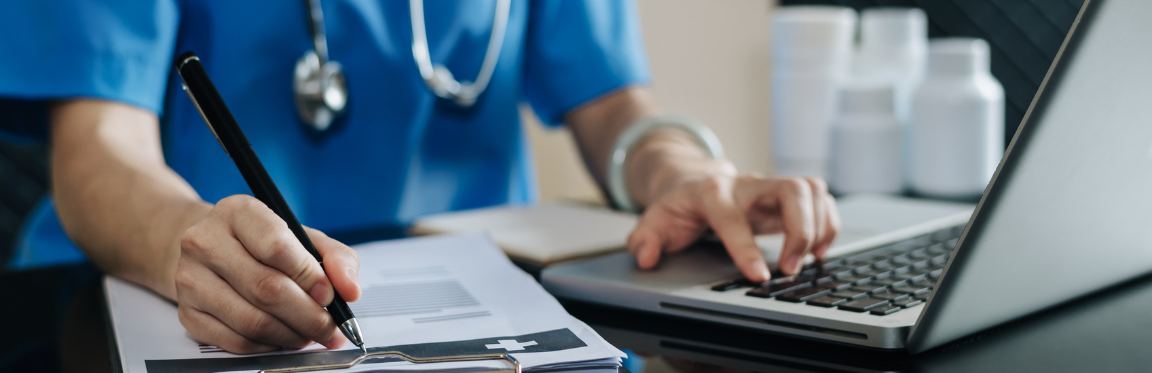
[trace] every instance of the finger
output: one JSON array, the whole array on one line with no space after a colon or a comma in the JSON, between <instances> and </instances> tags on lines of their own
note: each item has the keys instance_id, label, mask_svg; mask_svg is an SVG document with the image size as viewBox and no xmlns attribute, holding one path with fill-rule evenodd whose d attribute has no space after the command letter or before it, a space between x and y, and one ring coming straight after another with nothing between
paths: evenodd
<instances>
[{"instance_id":1,"label":"finger","mask_svg":"<svg viewBox=\"0 0 1152 373\"><path fill-rule=\"evenodd\" d=\"M734 201L733 189L731 185L711 183L703 195L702 210L704 216L710 226L724 244L736 265L748 280L755 282L764 282L771 278L762 252L755 242L753 236L753 232L744 212Z\"/></svg>"},{"instance_id":2,"label":"finger","mask_svg":"<svg viewBox=\"0 0 1152 373\"><path fill-rule=\"evenodd\" d=\"M231 236L225 235L206 235L185 246L183 251L200 258L200 262L223 279L253 306L274 316L298 334L327 346L336 330L330 315L291 279L281 272L265 265L249 254L246 247L260 245L260 243L241 243Z\"/></svg>"},{"instance_id":3,"label":"finger","mask_svg":"<svg viewBox=\"0 0 1152 373\"><path fill-rule=\"evenodd\" d=\"M246 198L236 203L237 207L229 216L229 224L233 233L238 240L243 243L248 252L259 261L285 274L314 299L318 305L325 306L331 303L333 296L332 285L316 258L309 253L283 220L261 202L245 195Z\"/></svg>"},{"instance_id":4,"label":"finger","mask_svg":"<svg viewBox=\"0 0 1152 373\"><path fill-rule=\"evenodd\" d=\"M648 219L642 218L636 227L629 236L626 243L629 252L636 260L638 266L642 269L651 269L655 267L659 260L663 250L663 244L652 219Z\"/></svg>"},{"instance_id":5,"label":"finger","mask_svg":"<svg viewBox=\"0 0 1152 373\"><path fill-rule=\"evenodd\" d=\"M187 306L208 314L248 340L271 345L298 348L306 347L311 341L297 334L275 317L253 306L220 277L207 268L192 261L182 261L177 276L181 306Z\"/></svg>"},{"instance_id":6,"label":"finger","mask_svg":"<svg viewBox=\"0 0 1152 373\"><path fill-rule=\"evenodd\" d=\"M834 198L829 194L825 194L823 198L826 202L824 205L827 210L825 222L826 228L825 238L826 244L813 249L813 255L819 259L823 259L838 235L841 229L841 222L835 202Z\"/></svg>"},{"instance_id":7,"label":"finger","mask_svg":"<svg viewBox=\"0 0 1152 373\"><path fill-rule=\"evenodd\" d=\"M358 281L359 261L357 253L351 248L336 240L329 237L321 231L306 227L304 227L315 246L323 258L324 262L323 268L329 280L335 289L345 301L354 302L360 298L362 291Z\"/></svg>"},{"instance_id":8,"label":"finger","mask_svg":"<svg viewBox=\"0 0 1152 373\"><path fill-rule=\"evenodd\" d=\"M814 252L819 249L826 249L821 246L830 244L826 237L827 233L827 206L826 208L827 200L823 197L827 192L827 185L821 178L809 177L804 179L809 184L811 198L815 232L813 239L813 245L809 252Z\"/></svg>"},{"instance_id":9,"label":"finger","mask_svg":"<svg viewBox=\"0 0 1152 373\"><path fill-rule=\"evenodd\" d=\"M219 347L229 352L239 354L248 354L275 351L278 347L273 345L257 342L243 337L212 316L189 307L179 307L178 316L181 323L198 342Z\"/></svg>"},{"instance_id":10,"label":"finger","mask_svg":"<svg viewBox=\"0 0 1152 373\"><path fill-rule=\"evenodd\" d=\"M334 323L329 313L317 304L290 279L277 271L261 265L253 259L249 259L227 264L228 269L223 271L223 277L246 299L254 306L271 314L299 334L313 341L329 346L334 334L338 334Z\"/></svg>"},{"instance_id":11,"label":"finger","mask_svg":"<svg viewBox=\"0 0 1152 373\"><path fill-rule=\"evenodd\" d=\"M779 265L782 272L788 275L793 275L799 271L805 254L811 249L815 233L810 187L805 181L798 179L786 178L768 180L764 181L756 192L760 197L757 202L761 207L769 209L778 209L784 228L784 240Z\"/></svg>"}]
</instances>

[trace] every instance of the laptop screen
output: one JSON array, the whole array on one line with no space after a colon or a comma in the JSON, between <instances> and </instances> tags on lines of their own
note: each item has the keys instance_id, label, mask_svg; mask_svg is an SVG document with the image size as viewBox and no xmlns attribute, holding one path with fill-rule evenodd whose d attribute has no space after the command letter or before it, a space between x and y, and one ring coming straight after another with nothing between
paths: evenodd
<instances>
[{"instance_id":1,"label":"laptop screen","mask_svg":"<svg viewBox=\"0 0 1152 373\"><path fill-rule=\"evenodd\" d=\"M937 290L910 336L909 349L918 352L1152 271L1152 24L1147 18L1152 12L1152 1L1087 0L1077 21L1037 94L981 202Z\"/></svg>"}]
</instances>

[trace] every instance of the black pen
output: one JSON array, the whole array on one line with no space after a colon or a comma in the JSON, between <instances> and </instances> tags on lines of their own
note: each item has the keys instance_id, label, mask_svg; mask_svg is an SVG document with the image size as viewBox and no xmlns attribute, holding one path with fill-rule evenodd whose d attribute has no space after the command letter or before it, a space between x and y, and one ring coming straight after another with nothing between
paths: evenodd
<instances>
[{"instance_id":1,"label":"black pen","mask_svg":"<svg viewBox=\"0 0 1152 373\"><path fill-rule=\"evenodd\" d=\"M256 198L265 204L280 217L312 256L323 266L322 258L273 182L208 76L195 53L189 51L180 55L174 62L175 69L184 81L183 87L209 128L227 153L233 160ZM332 303L326 308L341 331L350 341L366 353L362 332L348 305L339 294L335 293Z\"/></svg>"}]
</instances>

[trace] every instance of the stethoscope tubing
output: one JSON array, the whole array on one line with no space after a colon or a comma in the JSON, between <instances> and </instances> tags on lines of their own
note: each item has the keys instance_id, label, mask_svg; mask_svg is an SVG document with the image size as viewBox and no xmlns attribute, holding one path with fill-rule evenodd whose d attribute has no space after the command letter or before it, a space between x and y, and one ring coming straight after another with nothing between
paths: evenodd
<instances>
[{"instance_id":1,"label":"stethoscope tubing","mask_svg":"<svg viewBox=\"0 0 1152 373\"><path fill-rule=\"evenodd\" d=\"M302 121L309 126L320 131L326 130L334 119L345 112L348 94L342 67L339 63L330 59L323 13L319 0L305 0L306 10L313 49L298 60L293 79L293 86L298 112ZM446 66L432 63L427 37L423 4L423 0L409 0L410 16L413 34L412 51L420 76L429 90L438 97L452 101L463 108L471 107L489 85L501 53L511 11L511 0L497 0L490 37L481 66L475 80L461 82L455 79Z\"/></svg>"}]
</instances>

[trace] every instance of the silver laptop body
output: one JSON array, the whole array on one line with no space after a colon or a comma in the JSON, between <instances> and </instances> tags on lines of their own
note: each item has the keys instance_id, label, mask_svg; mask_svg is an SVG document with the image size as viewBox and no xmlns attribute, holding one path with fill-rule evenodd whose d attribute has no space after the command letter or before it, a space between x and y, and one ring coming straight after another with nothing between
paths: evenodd
<instances>
[{"instance_id":1,"label":"silver laptop body","mask_svg":"<svg viewBox=\"0 0 1152 373\"><path fill-rule=\"evenodd\" d=\"M679 316L852 345L919 352L1147 273L1152 269L1152 23L1146 20L1152 12L1152 2L1141 0L1086 0L975 211L967 222L941 217L886 236L886 242L870 242L871 251L843 253L832 260L884 255L909 242L936 245L927 237L957 223L955 246L939 264L929 293L918 295L926 301L885 316L746 295L750 288L714 292L713 287L741 277L722 248L697 248L663 258L656 271L640 271L625 253L545 269L540 277L546 289L558 297Z\"/></svg>"}]
</instances>

